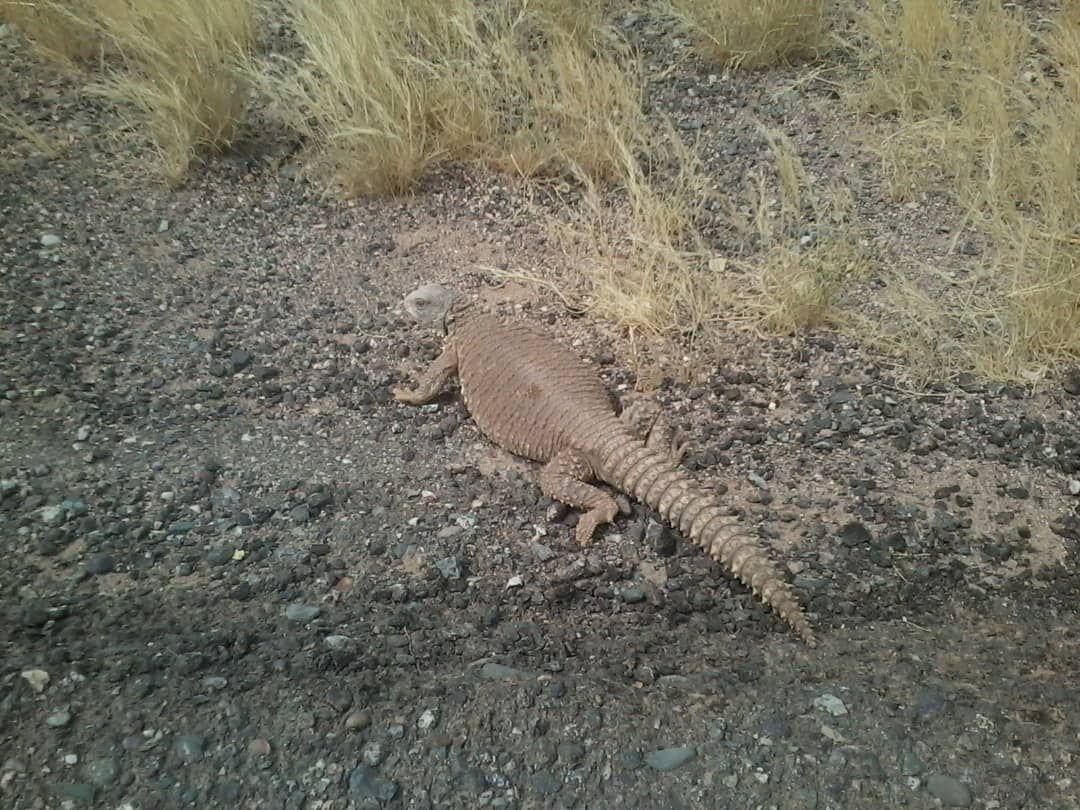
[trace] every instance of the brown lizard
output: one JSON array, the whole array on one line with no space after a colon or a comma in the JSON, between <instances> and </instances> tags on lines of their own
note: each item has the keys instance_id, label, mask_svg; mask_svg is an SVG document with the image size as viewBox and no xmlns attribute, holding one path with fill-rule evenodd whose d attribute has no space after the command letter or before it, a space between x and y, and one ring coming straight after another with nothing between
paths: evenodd
<instances>
[{"instance_id":1,"label":"brown lizard","mask_svg":"<svg viewBox=\"0 0 1080 810\"><path fill-rule=\"evenodd\" d=\"M581 545L589 543L597 526L612 521L619 509L612 495L588 482L601 481L647 504L726 567L789 624L811 647L815 642L813 632L795 597L761 550L713 496L679 466L684 448L656 407L630 407L617 415L611 395L589 366L559 342L520 319L504 319L488 313L441 285L423 285L403 299L406 311L419 322L438 325L446 337L444 348L413 389L394 388L394 397L401 402L416 405L433 401L453 375L458 375L463 402L482 432L497 444L518 455L545 463L537 480L543 494L585 512L577 523L576 538Z\"/></svg>"}]
</instances>

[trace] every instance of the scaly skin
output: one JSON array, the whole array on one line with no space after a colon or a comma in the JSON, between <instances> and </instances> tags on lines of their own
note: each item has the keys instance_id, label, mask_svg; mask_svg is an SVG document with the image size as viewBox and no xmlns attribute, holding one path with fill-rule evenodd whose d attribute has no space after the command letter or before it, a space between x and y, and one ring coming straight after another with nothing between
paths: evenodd
<instances>
[{"instance_id":1,"label":"scaly skin","mask_svg":"<svg viewBox=\"0 0 1080 810\"><path fill-rule=\"evenodd\" d=\"M394 389L395 399L408 404L423 404L436 398L453 375L458 376L465 405L483 433L500 446L516 454L545 463L537 479L542 493L584 512L577 525L577 541L588 544L598 526L613 520L618 510L612 496L589 482L600 481L645 503L721 563L779 615L812 647L815 636L794 595L774 570L765 554L716 498L678 466L685 447L663 419L658 407L632 406L617 416L611 397L591 368L563 345L520 320L504 320L461 301L447 288L429 284L406 297L406 307L417 319L441 323L448 333L443 351L422 376L415 389Z\"/></svg>"}]
</instances>

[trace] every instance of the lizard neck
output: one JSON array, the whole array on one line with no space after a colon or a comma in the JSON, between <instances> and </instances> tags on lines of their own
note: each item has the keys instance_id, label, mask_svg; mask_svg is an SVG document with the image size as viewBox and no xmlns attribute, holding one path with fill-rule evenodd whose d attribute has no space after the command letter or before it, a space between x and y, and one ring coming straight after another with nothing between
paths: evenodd
<instances>
[{"instance_id":1,"label":"lizard neck","mask_svg":"<svg viewBox=\"0 0 1080 810\"><path fill-rule=\"evenodd\" d=\"M468 299L463 297L459 297L454 300L444 316L441 324L443 336L447 338L451 337L454 331L455 327L465 322L474 313L475 309L474 303Z\"/></svg>"}]
</instances>

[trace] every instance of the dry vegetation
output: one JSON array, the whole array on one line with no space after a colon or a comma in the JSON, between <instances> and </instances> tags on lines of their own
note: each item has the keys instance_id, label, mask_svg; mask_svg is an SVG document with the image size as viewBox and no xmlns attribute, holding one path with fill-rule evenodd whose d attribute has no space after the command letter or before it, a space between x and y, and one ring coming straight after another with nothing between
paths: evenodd
<instances>
[{"instance_id":1,"label":"dry vegetation","mask_svg":"<svg viewBox=\"0 0 1080 810\"><path fill-rule=\"evenodd\" d=\"M0 18L9 19L25 31L45 56L70 67L89 62L91 67L103 66L92 78L89 90L116 101L134 129L150 140L158 154L158 168L169 182L180 182L200 152L221 150L229 145L244 112L246 93L241 70L254 39L253 0L187 0L170 4L130 3L125 0L0 0Z\"/></svg>"},{"instance_id":2,"label":"dry vegetation","mask_svg":"<svg viewBox=\"0 0 1080 810\"><path fill-rule=\"evenodd\" d=\"M469 162L522 179L525 188L563 189L563 213L551 225L580 276L558 278L568 296L626 327L631 337L669 338L666 361L693 364L693 348L707 348L716 329L734 324L787 332L820 325L867 327L840 305L846 290L869 266L851 216L852 194L842 186L813 184L792 144L776 131L761 130L774 155L774 171L759 176L748 216L713 188L694 152L660 116L642 110L647 81L635 54L609 21L622 4L557 0L178 0L167 7L113 0L0 0L0 17L15 22L53 60L88 66L94 90L116 99L158 151L163 175L182 180L198 153L227 147L253 96L256 107L306 139L309 165L352 196L404 192L442 161ZM653 0L634 11L678 22L704 57L724 68L760 67L823 55L833 27L856 59L843 93L869 134L865 146L879 155L889 191L898 201L919 200L928 190L946 191L963 215L964 228L982 233L993 247L965 275L929 269L889 277L888 318L868 331L877 344L945 368L973 368L998 378L1031 378L1080 352L1080 1L1068 0L1054 23L1035 30L1031 19L991 1L875 0L860 6L801 0ZM712 255L698 228L704 202L718 199L759 252L748 260ZM254 48L255 17L270 6L296 40L278 52ZM819 236L807 242L795 237L802 222L812 222ZM40 138L6 114L1 126Z\"/></svg>"},{"instance_id":3,"label":"dry vegetation","mask_svg":"<svg viewBox=\"0 0 1080 810\"><path fill-rule=\"evenodd\" d=\"M970 4L909 0L896 4L875 0L856 18L859 37L852 45L864 61L865 75L851 89L851 103L878 122L871 143L881 156L892 193L897 200L915 199L928 190L944 190L965 213L968 226L988 237L994 250L966 278L947 277L935 290L898 280L892 306L906 327L889 336L893 344L940 367L973 368L991 377L1032 380L1064 359L1080 357L1080 123L1080 2L1066 2L1054 21L1038 32L1020 13L986 1Z\"/></svg>"},{"instance_id":4,"label":"dry vegetation","mask_svg":"<svg viewBox=\"0 0 1080 810\"><path fill-rule=\"evenodd\" d=\"M646 129L632 62L626 50L615 42L604 48L589 47L597 22L577 15L573 29L525 5L457 0L438 2L411 0L327 0L319 3L291 0L288 5L289 18L303 47L299 55L280 55L252 67L251 75L263 93L273 114L319 149L326 165L346 194L399 193L408 189L436 162L478 160L494 168L528 178L567 171L571 164L584 167L590 176L611 178L618 164L618 143Z\"/></svg>"},{"instance_id":5,"label":"dry vegetation","mask_svg":"<svg viewBox=\"0 0 1080 810\"><path fill-rule=\"evenodd\" d=\"M828 32L828 13L831 3L826 0L762 0L756 3L749 0L670 0L670 10L692 34L703 54L720 64L746 68L754 68L799 60L814 56L824 47Z\"/></svg>"}]
</instances>

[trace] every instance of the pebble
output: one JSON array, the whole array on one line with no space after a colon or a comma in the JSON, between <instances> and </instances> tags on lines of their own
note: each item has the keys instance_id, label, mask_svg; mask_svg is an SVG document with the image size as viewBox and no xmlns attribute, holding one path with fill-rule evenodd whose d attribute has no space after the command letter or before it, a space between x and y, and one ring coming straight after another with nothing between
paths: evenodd
<instances>
[{"instance_id":1,"label":"pebble","mask_svg":"<svg viewBox=\"0 0 1080 810\"><path fill-rule=\"evenodd\" d=\"M47 248L54 247L60 244L62 240L60 236L52 233L43 233L40 238L40 242L41 246Z\"/></svg>"},{"instance_id":2,"label":"pebble","mask_svg":"<svg viewBox=\"0 0 1080 810\"><path fill-rule=\"evenodd\" d=\"M629 604L634 604L642 602L645 600L646 596L645 592L639 587L632 586L623 590L621 594L623 601Z\"/></svg>"},{"instance_id":3,"label":"pebble","mask_svg":"<svg viewBox=\"0 0 1080 810\"><path fill-rule=\"evenodd\" d=\"M311 511L307 504L300 504L289 511L289 518L293 523L302 524L309 522L311 519Z\"/></svg>"},{"instance_id":4,"label":"pebble","mask_svg":"<svg viewBox=\"0 0 1080 810\"><path fill-rule=\"evenodd\" d=\"M45 525L54 527L63 525L67 518L67 512L62 505L49 505L41 508L39 514L42 521Z\"/></svg>"},{"instance_id":5,"label":"pebble","mask_svg":"<svg viewBox=\"0 0 1080 810\"><path fill-rule=\"evenodd\" d=\"M324 637L324 644L332 650L344 650L349 648L352 643L352 638L348 636L335 634Z\"/></svg>"},{"instance_id":6,"label":"pebble","mask_svg":"<svg viewBox=\"0 0 1080 810\"><path fill-rule=\"evenodd\" d=\"M206 557L208 563L215 566L224 565L232 561L234 552L233 546L217 546L208 551Z\"/></svg>"},{"instance_id":7,"label":"pebble","mask_svg":"<svg viewBox=\"0 0 1080 810\"><path fill-rule=\"evenodd\" d=\"M907 751L902 753L899 759L899 769L901 774L905 776L916 776L924 770L925 765L917 754L911 751Z\"/></svg>"},{"instance_id":8,"label":"pebble","mask_svg":"<svg viewBox=\"0 0 1080 810\"><path fill-rule=\"evenodd\" d=\"M187 762L197 761L202 759L205 746L205 738L200 735L179 735L175 740L173 746L174 752L182 759Z\"/></svg>"},{"instance_id":9,"label":"pebble","mask_svg":"<svg viewBox=\"0 0 1080 810\"><path fill-rule=\"evenodd\" d=\"M524 678L530 677L529 673L504 665L492 662L487 662L481 666L479 673L481 678L489 680Z\"/></svg>"},{"instance_id":10,"label":"pebble","mask_svg":"<svg viewBox=\"0 0 1080 810\"><path fill-rule=\"evenodd\" d=\"M1067 490L1070 495L1080 495L1080 479L1069 479L1067 486Z\"/></svg>"},{"instance_id":11,"label":"pebble","mask_svg":"<svg viewBox=\"0 0 1080 810\"><path fill-rule=\"evenodd\" d=\"M114 572L116 565L116 561L112 554L104 553L90 555L85 562L85 567L86 571L93 575L102 575Z\"/></svg>"},{"instance_id":12,"label":"pebble","mask_svg":"<svg viewBox=\"0 0 1080 810\"><path fill-rule=\"evenodd\" d=\"M376 767L384 761L386 752L381 742L377 740L371 740L365 744L361 750L361 758L364 763L372 767Z\"/></svg>"},{"instance_id":13,"label":"pebble","mask_svg":"<svg viewBox=\"0 0 1080 810\"><path fill-rule=\"evenodd\" d=\"M364 798L374 798L384 802L388 802L394 799L398 791L398 784L379 776L375 769L368 765L360 764L349 773L349 792L354 796Z\"/></svg>"},{"instance_id":14,"label":"pebble","mask_svg":"<svg viewBox=\"0 0 1080 810\"><path fill-rule=\"evenodd\" d=\"M848 547L853 547L870 543L872 539L871 533L867 527L861 523L857 522L850 522L841 528L839 534L839 538L843 544Z\"/></svg>"},{"instance_id":15,"label":"pebble","mask_svg":"<svg viewBox=\"0 0 1080 810\"><path fill-rule=\"evenodd\" d=\"M1063 383L1064 390L1069 394L1075 396L1080 396L1080 368L1075 368L1066 374Z\"/></svg>"},{"instance_id":16,"label":"pebble","mask_svg":"<svg viewBox=\"0 0 1080 810\"><path fill-rule=\"evenodd\" d=\"M551 547L539 542L534 542L530 544L530 549L536 559L540 562L545 562L552 559L556 556L556 552Z\"/></svg>"},{"instance_id":17,"label":"pebble","mask_svg":"<svg viewBox=\"0 0 1080 810\"><path fill-rule=\"evenodd\" d=\"M35 693L42 693L51 680L49 673L40 669L29 669L21 672L20 675L29 685Z\"/></svg>"},{"instance_id":18,"label":"pebble","mask_svg":"<svg viewBox=\"0 0 1080 810\"><path fill-rule=\"evenodd\" d=\"M541 795L553 795L560 789L561 785L557 778L549 771L545 770L541 770L530 776L528 780L528 785L532 791Z\"/></svg>"},{"instance_id":19,"label":"pebble","mask_svg":"<svg viewBox=\"0 0 1080 810\"><path fill-rule=\"evenodd\" d=\"M49 782L48 787L49 791L60 798L74 802L89 805L93 804L96 796L96 787L89 783L77 783Z\"/></svg>"},{"instance_id":20,"label":"pebble","mask_svg":"<svg viewBox=\"0 0 1080 810\"><path fill-rule=\"evenodd\" d=\"M814 707L826 712L834 717L844 716L848 714L848 710L844 702L834 695L826 693L821 695L814 699L813 703Z\"/></svg>"},{"instance_id":21,"label":"pebble","mask_svg":"<svg viewBox=\"0 0 1080 810\"><path fill-rule=\"evenodd\" d=\"M248 752L253 755L262 757L269 756L271 752L271 745L266 739L260 738L255 738L250 741L247 747Z\"/></svg>"},{"instance_id":22,"label":"pebble","mask_svg":"<svg viewBox=\"0 0 1080 810\"><path fill-rule=\"evenodd\" d=\"M284 614L287 620L292 621L306 623L318 618L321 613L321 608L313 605L295 604L290 604L285 609Z\"/></svg>"},{"instance_id":23,"label":"pebble","mask_svg":"<svg viewBox=\"0 0 1080 810\"><path fill-rule=\"evenodd\" d=\"M437 723L438 717L437 712L431 709L423 711L417 721L417 728L422 731L430 729Z\"/></svg>"},{"instance_id":24,"label":"pebble","mask_svg":"<svg viewBox=\"0 0 1080 810\"><path fill-rule=\"evenodd\" d=\"M84 769L85 774L88 781L100 787L107 787L115 781L119 773L119 767L115 759L106 757L97 759L90 760L85 764Z\"/></svg>"},{"instance_id":25,"label":"pebble","mask_svg":"<svg viewBox=\"0 0 1080 810\"><path fill-rule=\"evenodd\" d=\"M346 729L352 731L363 730L370 726L372 718L369 710L365 709L350 712L345 721L345 725Z\"/></svg>"},{"instance_id":26,"label":"pebble","mask_svg":"<svg viewBox=\"0 0 1080 810\"><path fill-rule=\"evenodd\" d=\"M440 575L446 579L460 579L462 574L460 564L458 558L454 556L450 556L441 559L435 562L435 566Z\"/></svg>"},{"instance_id":27,"label":"pebble","mask_svg":"<svg viewBox=\"0 0 1080 810\"><path fill-rule=\"evenodd\" d=\"M695 758L697 754L696 748L692 746L677 746L653 751L645 755L645 762L655 770L668 771L679 767Z\"/></svg>"},{"instance_id":28,"label":"pebble","mask_svg":"<svg viewBox=\"0 0 1080 810\"><path fill-rule=\"evenodd\" d=\"M573 742L563 742L558 745L557 750L558 760L568 765L575 765L585 756L585 747L579 743Z\"/></svg>"},{"instance_id":29,"label":"pebble","mask_svg":"<svg viewBox=\"0 0 1080 810\"><path fill-rule=\"evenodd\" d=\"M953 777L942 774L931 774L926 781L927 790L930 794L941 801L943 805L950 807L969 807L972 802L972 796L969 787Z\"/></svg>"},{"instance_id":30,"label":"pebble","mask_svg":"<svg viewBox=\"0 0 1080 810\"><path fill-rule=\"evenodd\" d=\"M71 722L72 716L71 712L65 708L52 713L46 718L46 725L51 728L64 728Z\"/></svg>"},{"instance_id":31,"label":"pebble","mask_svg":"<svg viewBox=\"0 0 1080 810\"><path fill-rule=\"evenodd\" d=\"M249 352L242 350L234 350L230 356L230 365L234 373L239 372L247 368L251 363L253 358Z\"/></svg>"}]
</instances>

